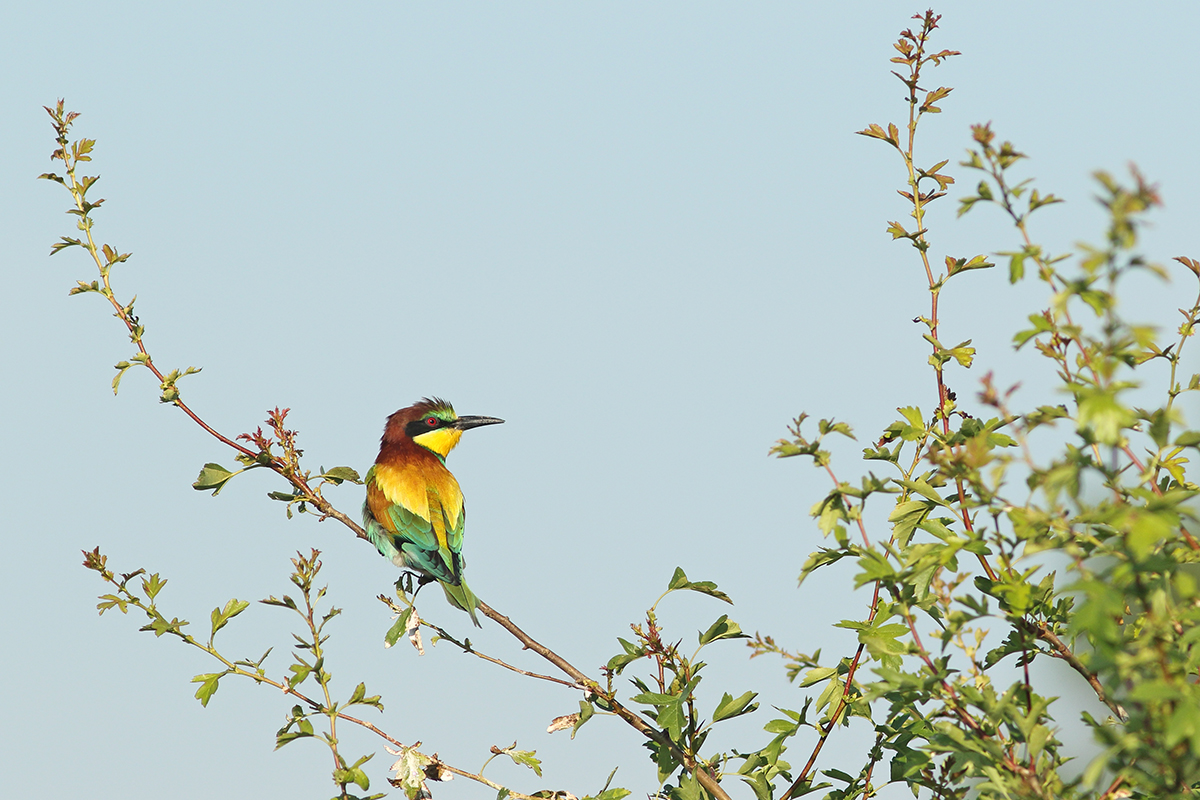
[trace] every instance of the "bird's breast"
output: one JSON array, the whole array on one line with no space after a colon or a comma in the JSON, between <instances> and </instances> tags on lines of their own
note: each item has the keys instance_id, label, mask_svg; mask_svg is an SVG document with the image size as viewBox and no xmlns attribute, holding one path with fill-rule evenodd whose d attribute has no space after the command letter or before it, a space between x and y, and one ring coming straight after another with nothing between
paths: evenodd
<instances>
[{"instance_id":1,"label":"bird's breast","mask_svg":"<svg viewBox=\"0 0 1200 800\"><path fill-rule=\"evenodd\" d=\"M457 529L463 506L462 494L457 480L441 463L431 458L432 463L388 464L376 464L374 471L375 484L389 502L398 504L427 521L432 520L430 506L431 501L440 505L447 518L451 529Z\"/></svg>"}]
</instances>

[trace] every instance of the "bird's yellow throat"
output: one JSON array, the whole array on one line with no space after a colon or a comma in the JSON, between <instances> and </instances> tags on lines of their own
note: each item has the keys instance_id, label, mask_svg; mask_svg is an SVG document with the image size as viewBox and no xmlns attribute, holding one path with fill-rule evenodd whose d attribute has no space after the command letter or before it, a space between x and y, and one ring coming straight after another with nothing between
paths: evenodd
<instances>
[{"instance_id":1,"label":"bird's yellow throat","mask_svg":"<svg viewBox=\"0 0 1200 800\"><path fill-rule=\"evenodd\" d=\"M463 431L453 428L440 428L413 437L413 441L445 458L448 454L458 443Z\"/></svg>"}]
</instances>

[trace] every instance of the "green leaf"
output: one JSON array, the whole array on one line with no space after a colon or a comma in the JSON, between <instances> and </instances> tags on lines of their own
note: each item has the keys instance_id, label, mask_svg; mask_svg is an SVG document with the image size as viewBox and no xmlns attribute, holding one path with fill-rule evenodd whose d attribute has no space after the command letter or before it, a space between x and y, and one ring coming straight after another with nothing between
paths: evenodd
<instances>
[{"instance_id":1,"label":"green leaf","mask_svg":"<svg viewBox=\"0 0 1200 800\"><path fill-rule=\"evenodd\" d=\"M240 601L235 598L228 601L223 609L215 608L211 613L212 635L214 635L227 624L229 620L243 612L249 605L249 601Z\"/></svg>"},{"instance_id":2,"label":"green leaf","mask_svg":"<svg viewBox=\"0 0 1200 800\"><path fill-rule=\"evenodd\" d=\"M218 495L225 483L236 474L215 463L206 463L200 472L198 478L192 485L194 489L199 490L213 489L213 496Z\"/></svg>"},{"instance_id":3,"label":"green leaf","mask_svg":"<svg viewBox=\"0 0 1200 800\"><path fill-rule=\"evenodd\" d=\"M383 706L378 695L366 697L366 692L365 683L360 682L353 692L351 697L346 704L347 706L360 704L373 706L383 711Z\"/></svg>"},{"instance_id":4,"label":"green leaf","mask_svg":"<svg viewBox=\"0 0 1200 800\"><path fill-rule=\"evenodd\" d=\"M305 681L312 672L314 668L302 662L288 666L288 671L293 673L292 677L288 679L289 688L295 688Z\"/></svg>"},{"instance_id":5,"label":"green leaf","mask_svg":"<svg viewBox=\"0 0 1200 800\"><path fill-rule=\"evenodd\" d=\"M677 696L670 694L648 692L644 692L631 698L631 702L657 706L667 705L676 701Z\"/></svg>"},{"instance_id":6,"label":"green leaf","mask_svg":"<svg viewBox=\"0 0 1200 800\"><path fill-rule=\"evenodd\" d=\"M615 787L606 790L597 795L593 798L584 798L584 800L621 800L631 794L630 790L619 787Z\"/></svg>"},{"instance_id":7,"label":"green leaf","mask_svg":"<svg viewBox=\"0 0 1200 800\"><path fill-rule=\"evenodd\" d=\"M638 646L619 637L618 642L622 645L624 652L616 655L611 658L607 664L607 668L618 674L630 663L646 655L646 648Z\"/></svg>"},{"instance_id":8,"label":"green leaf","mask_svg":"<svg viewBox=\"0 0 1200 800\"><path fill-rule=\"evenodd\" d=\"M516 764L525 766L533 770L538 777L542 777L541 760L536 758L536 751L530 751L511 749L507 749L502 751Z\"/></svg>"},{"instance_id":9,"label":"green leaf","mask_svg":"<svg viewBox=\"0 0 1200 800\"><path fill-rule=\"evenodd\" d=\"M583 800L621 800L632 792L628 790L620 787L609 788L618 768L614 768L610 773L604 785L599 793L595 795L584 796Z\"/></svg>"},{"instance_id":10,"label":"green leaf","mask_svg":"<svg viewBox=\"0 0 1200 800\"><path fill-rule=\"evenodd\" d=\"M117 370L112 382L113 395L117 395L120 382L125 373L132 365L127 361L121 361L113 367ZM79 291L95 291L89 287L88 289L82 289ZM76 290L72 290L72 293L76 293Z\"/></svg>"},{"instance_id":11,"label":"green leaf","mask_svg":"<svg viewBox=\"0 0 1200 800\"><path fill-rule=\"evenodd\" d=\"M1175 440L1175 445L1183 447L1200 447L1200 430L1188 430L1181 433Z\"/></svg>"},{"instance_id":12,"label":"green leaf","mask_svg":"<svg viewBox=\"0 0 1200 800\"><path fill-rule=\"evenodd\" d=\"M358 472L351 467L336 467L322 473L320 477L337 484L347 481L360 485L363 483Z\"/></svg>"},{"instance_id":13,"label":"green leaf","mask_svg":"<svg viewBox=\"0 0 1200 800\"><path fill-rule=\"evenodd\" d=\"M753 712L757 709L759 704L752 702L758 693L748 691L737 698L733 698L728 693L724 693L712 716L712 722L716 722Z\"/></svg>"},{"instance_id":14,"label":"green leaf","mask_svg":"<svg viewBox=\"0 0 1200 800\"><path fill-rule=\"evenodd\" d=\"M948 276L952 276L970 270L984 269L996 266L992 263L987 261L985 257L980 254L969 259L960 258L956 259L948 255L945 260Z\"/></svg>"},{"instance_id":15,"label":"green leaf","mask_svg":"<svg viewBox=\"0 0 1200 800\"><path fill-rule=\"evenodd\" d=\"M908 646L903 642L899 641L897 637L907 635L909 631L906 625L896 623L883 625L866 629L859 632L859 641L864 644L875 659L883 661L886 656L900 656L908 652ZM899 668L898 662L894 667Z\"/></svg>"},{"instance_id":16,"label":"green leaf","mask_svg":"<svg viewBox=\"0 0 1200 800\"><path fill-rule=\"evenodd\" d=\"M168 581L165 579L160 579L158 574L156 573L142 580L142 587L148 598L153 601L165 586Z\"/></svg>"},{"instance_id":17,"label":"green leaf","mask_svg":"<svg viewBox=\"0 0 1200 800\"><path fill-rule=\"evenodd\" d=\"M660 708L657 715L657 721L673 742L681 742L683 729L686 724L686 714L683 704L685 698L681 695L672 702Z\"/></svg>"},{"instance_id":18,"label":"green leaf","mask_svg":"<svg viewBox=\"0 0 1200 800\"><path fill-rule=\"evenodd\" d=\"M573 739L580 728L589 720L594 716L595 710L593 705L587 701L579 700L580 709L578 718L572 727L571 738Z\"/></svg>"},{"instance_id":19,"label":"green leaf","mask_svg":"<svg viewBox=\"0 0 1200 800\"><path fill-rule=\"evenodd\" d=\"M1089 429L1096 441L1105 445L1117 445L1121 439L1123 431L1133 425L1136 419L1132 411L1118 402L1115 389L1091 389L1085 392L1080 392L1077 423L1080 430Z\"/></svg>"},{"instance_id":20,"label":"green leaf","mask_svg":"<svg viewBox=\"0 0 1200 800\"><path fill-rule=\"evenodd\" d=\"M150 631L154 633L156 637L160 637L164 634L169 633L182 635L181 630L183 626L190 624L185 620L181 620L174 618L169 622L159 614L151 622L139 629L139 631Z\"/></svg>"},{"instance_id":21,"label":"green leaf","mask_svg":"<svg viewBox=\"0 0 1200 800\"><path fill-rule=\"evenodd\" d=\"M268 598L258 602L268 605L287 608L294 610L298 610L296 603L290 596L284 595L282 599L275 598L273 595Z\"/></svg>"},{"instance_id":22,"label":"green leaf","mask_svg":"<svg viewBox=\"0 0 1200 800\"><path fill-rule=\"evenodd\" d=\"M668 591L683 590L690 590L711 596L733 605L732 600L724 593L718 590L716 584L710 581L703 581L693 582L688 580L682 568L677 566L668 587Z\"/></svg>"},{"instance_id":23,"label":"green leaf","mask_svg":"<svg viewBox=\"0 0 1200 800\"><path fill-rule=\"evenodd\" d=\"M128 601L124 598L117 595L110 594L106 594L99 597L102 602L97 604L97 609L101 615L106 611L116 607L123 613L127 613Z\"/></svg>"},{"instance_id":24,"label":"green leaf","mask_svg":"<svg viewBox=\"0 0 1200 800\"><path fill-rule=\"evenodd\" d=\"M82 246L82 242L81 240L63 236L65 237L61 237L61 241L52 245L51 251L50 255L54 255L70 246ZM81 293L73 290L71 293Z\"/></svg>"},{"instance_id":25,"label":"green leaf","mask_svg":"<svg viewBox=\"0 0 1200 800\"><path fill-rule=\"evenodd\" d=\"M915 407L903 407L896 410L901 414L911 427L919 431L923 431L926 427L924 418L919 408Z\"/></svg>"},{"instance_id":26,"label":"green leaf","mask_svg":"<svg viewBox=\"0 0 1200 800\"><path fill-rule=\"evenodd\" d=\"M385 647L389 648L394 645L405 632L409 617L412 611L412 607L409 607L399 614L396 620L386 633L384 641Z\"/></svg>"},{"instance_id":27,"label":"green leaf","mask_svg":"<svg viewBox=\"0 0 1200 800\"><path fill-rule=\"evenodd\" d=\"M819 667L808 670L799 685L802 689L828 679L838 673L836 667ZM768 730L768 732L778 732L772 731Z\"/></svg>"},{"instance_id":28,"label":"green leaf","mask_svg":"<svg viewBox=\"0 0 1200 800\"><path fill-rule=\"evenodd\" d=\"M878 123L872 123L866 128L855 133L871 138L875 138L889 143L898 148L899 148L899 131L897 127L894 123L888 123L888 128L886 132Z\"/></svg>"},{"instance_id":29,"label":"green leaf","mask_svg":"<svg viewBox=\"0 0 1200 800\"><path fill-rule=\"evenodd\" d=\"M206 707L209 700L212 696L217 691L219 679L227 673L211 673L194 676L190 682L201 684L194 696L201 702L202 706Z\"/></svg>"},{"instance_id":30,"label":"green leaf","mask_svg":"<svg viewBox=\"0 0 1200 800\"><path fill-rule=\"evenodd\" d=\"M938 505L948 508L953 508L950 504L946 502L928 482L920 478L916 480L907 480L895 478L893 480L898 484L932 501Z\"/></svg>"},{"instance_id":31,"label":"green leaf","mask_svg":"<svg viewBox=\"0 0 1200 800\"><path fill-rule=\"evenodd\" d=\"M343 786L352 783L364 790L369 790L369 780L364 771L357 766L352 766L345 769L337 769L333 770L333 779L339 786Z\"/></svg>"},{"instance_id":32,"label":"green leaf","mask_svg":"<svg viewBox=\"0 0 1200 800\"><path fill-rule=\"evenodd\" d=\"M1009 256L1010 260L1009 280L1010 284L1015 284L1022 280L1025 274L1024 263L1027 254L1023 251L1015 251L1011 252L1001 252L996 255Z\"/></svg>"},{"instance_id":33,"label":"green leaf","mask_svg":"<svg viewBox=\"0 0 1200 800\"><path fill-rule=\"evenodd\" d=\"M830 565L851 554L843 550L836 550L828 548L820 548L808 556L802 567L802 571L798 579L798 584L802 584L811 573L822 567Z\"/></svg>"},{"instance_id":34,"label":"green leaf","mask_svg":"<svg viewBox=\"0 0 1200 800\"><path fill-rule=\"evenodd\" d=\"M894 523L894 535L897 544L902 547L907 546L911 534L935 506L927 501L913 500L898 503L889 514L888 521ZM944 501L941 505L945 505Z\"/></svg>"},{"instance_id":35,"label":"green leaf","mask_svg":"<svg viewBox=\"0 0 1200 800\"><path fill-rule=\"evenodd\" d=\"M305 718L303 709L298 705L292 707L290 718L285 726L276 733L276 750L296 739L314 736L314 729L310 721ZM291 732L292 725L297 725L297 731Z\"/></svg>"},{"instance_id":36,"label":"green leaf","mask_svg":"<svg viewBox=\"0 0 1200 800\"><path fill-rule=\"evenodd\" d=\"M433 763L431 758L410 747L401 749L398 759L389 769L395 773L394 785L399 784L408 800L416 800L429 797L429 792L425 785L426 774L425 769Z\"/></svg>"},{"instance_id":37,"label":"green leaf","mask_svg":"<svg viewBox=\"0 0 1200 800\"><path fill-rule=\"evenodd\" d=\"M736 622L730 621L726 615L722 615L704 632L699 634L699 645L703 646L717 640L735 638L748 638L747 634L743 633L740 627Z\"/></svg>"}]
</instances>

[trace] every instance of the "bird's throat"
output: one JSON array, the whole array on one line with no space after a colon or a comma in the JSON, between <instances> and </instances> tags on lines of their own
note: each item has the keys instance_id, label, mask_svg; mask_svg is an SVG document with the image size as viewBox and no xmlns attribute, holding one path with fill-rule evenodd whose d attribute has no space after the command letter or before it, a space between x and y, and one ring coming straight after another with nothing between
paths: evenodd
<instances>
[{"instance_id":1,"label":"bird's throat","mask_svg":"<svg viewBox=\"0 0 1200 800\"><path fill-rule=\"evenodd\" d=\"M440 428L413 437L413 441L438 455L444 459L448 454L458 443L463 431L452 428Z\"/></svg>"}]
</instances>

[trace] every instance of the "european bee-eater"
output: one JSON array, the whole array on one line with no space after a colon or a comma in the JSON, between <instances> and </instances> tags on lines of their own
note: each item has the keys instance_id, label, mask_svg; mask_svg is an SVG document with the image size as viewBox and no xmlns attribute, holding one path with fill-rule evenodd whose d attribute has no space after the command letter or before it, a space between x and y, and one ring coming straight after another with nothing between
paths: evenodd
<instances>
[{"instance_id":1,"label":"european bee-eater","mask_svg":"<svg viewBox=\"0 0 1200 800\"><path fill-rule=\"evenodd\" d=\"M425 580L437 579L451 604L468 612L476 626L480 627L475 612L478 602L463 578L465 563L462 552L465 518L463 495L456 479L445 465L445 457L457 445L464 430L504 422L500 419L483 416L458 416L449 403L437 398L426 398L389 416L383 433L379 455L366 476L366 500L363 507L364 528L379 552L399 567L414 570Z\"/></svg>"}]
</instances>

